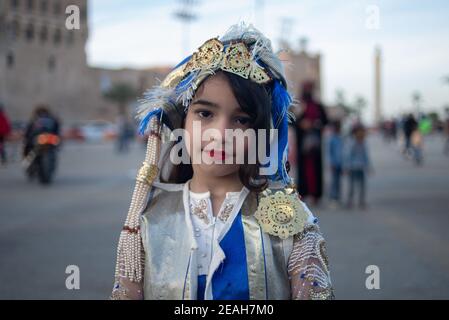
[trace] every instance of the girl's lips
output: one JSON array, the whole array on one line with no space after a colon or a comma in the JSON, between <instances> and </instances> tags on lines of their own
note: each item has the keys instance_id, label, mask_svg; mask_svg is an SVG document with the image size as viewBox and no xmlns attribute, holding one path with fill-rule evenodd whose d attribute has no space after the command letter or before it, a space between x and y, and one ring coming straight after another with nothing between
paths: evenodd
<instances>
[{"instance_id":1,"label":"girl's lips","mask_svg":"<svg viewBox=\"0 0 449 320\"><path fill-rule=\"evenodd\" d=\"M226 158L226 154L225 151L220 151L210 150L209 153L209 155L211 158L223 160Z\"/></svg>"}]
</instances>

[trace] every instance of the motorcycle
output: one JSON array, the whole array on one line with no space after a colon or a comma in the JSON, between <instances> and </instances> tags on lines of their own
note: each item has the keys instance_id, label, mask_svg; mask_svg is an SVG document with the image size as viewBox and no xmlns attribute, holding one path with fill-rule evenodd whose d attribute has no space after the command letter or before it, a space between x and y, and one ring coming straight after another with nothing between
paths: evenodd
<instances>
[{"instance_id":1,"label":"motorcycle","mask_svg":"<svg viewBox=\"0 0 449 320\"><path fill-rule=\"evenodd\" d=\"M34 146L27 156L24 164L27 177L31 180L37 175L40 183L45 184L49 184L52 182L57 165L57 149L60 143L60 139L57 135L49 133L42 133L36 136Z\"/></svg>"}]
</instances>

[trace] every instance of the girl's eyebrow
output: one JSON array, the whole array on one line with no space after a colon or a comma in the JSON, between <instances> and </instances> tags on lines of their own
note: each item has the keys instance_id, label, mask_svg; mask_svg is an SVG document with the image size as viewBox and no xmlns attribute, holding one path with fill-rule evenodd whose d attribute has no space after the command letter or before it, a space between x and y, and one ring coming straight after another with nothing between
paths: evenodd
<instances>
[{"instance_id":1,"label":"girl's eyebrow","mask_svg":"<svg viewBox=\"0 0 449 320\"><path fill-rule=\"evenodd\" d=\"M218 104L207 100L201 99L197 100L196 100L191 104L193 105L197 104L201 105L208 106L216 108L219 108L219 106Z\"/></svg>"},{"instance_id":2,"label":"girl's eyebrow","mask_svg":"<svg viewBox=\"0 0 449 320\"><path fill-rule=\"evenodd\" d=\"M220 108L220 105L218 104L217 103L202 99L198 99L198 100L193 101L191 105L202 105L211 107L216 108ZM239 107L234 110L235 113L240 114L244 114L249 115Z\"/></svg>"}]
</instances>

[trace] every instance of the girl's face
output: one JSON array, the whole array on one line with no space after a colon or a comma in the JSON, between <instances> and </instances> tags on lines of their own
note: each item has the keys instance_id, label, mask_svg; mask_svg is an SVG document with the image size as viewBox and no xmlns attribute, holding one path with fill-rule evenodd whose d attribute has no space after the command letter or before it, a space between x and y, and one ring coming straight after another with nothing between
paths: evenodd
<instances>
[{"instance_id":1,"label":"girl's face","mask_svg":"<svg viewBox=\"0 0 449 320\"><path fill-rule=\"evenodd\" d=\"M247 113L243 112L239 104L225 75L219 72L205 80L196 93L188 110L185 121L185 129L191 140L185 142L191 161L194 174L205 174L211 177L221 177L237 173L241 164L236 163L236 159L238 155L245 155L248 144L248 139L244 140L243 148L236 148L236 144L235 137L226 137L225 132L226 129L240 129L244 131L250 128L251 123L251 119ZM214 131L215 133L204 139L207 135L202 134L207 130L210 132ZM192 158L195 154L196 159L201 159L200 163L196 163ZM194 125L201 128L194 133ZM228 147L232 144L233 148Z\"/></svg>"}]
</instances>

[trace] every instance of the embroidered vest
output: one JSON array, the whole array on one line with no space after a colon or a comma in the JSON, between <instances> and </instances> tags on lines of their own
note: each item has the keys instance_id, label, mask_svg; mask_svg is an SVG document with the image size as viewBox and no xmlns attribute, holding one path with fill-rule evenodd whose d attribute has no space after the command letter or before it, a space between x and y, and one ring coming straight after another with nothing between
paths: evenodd
<instances>
[{"instance_id":1,"label":"embroidered vest","mask_svg":"<svg viewBox=\"0 0 449 320\"><path fill-rule=\"evenodd\" d=\"M210 270L211 294L206 295L206 299L243 299L248 298L252 300L277 299L286 300L290 299L290 284L287 272L287 264L292 248L292 237L285 240L264 233L253 215L257 207L257 194L250 192L246 198L230 229L219 244L223 254L223 260L219 266ZM195 248L193 244L193 233L189 230L186 215L186 190L181 187L170 190L165 190L161 187L153 186L147 206L143 212L141 218L142 239L145 252L144 295L145 299L182 300L195 300L197 296L197 284L198 278Z\"/></svg>"}]
</instances>

